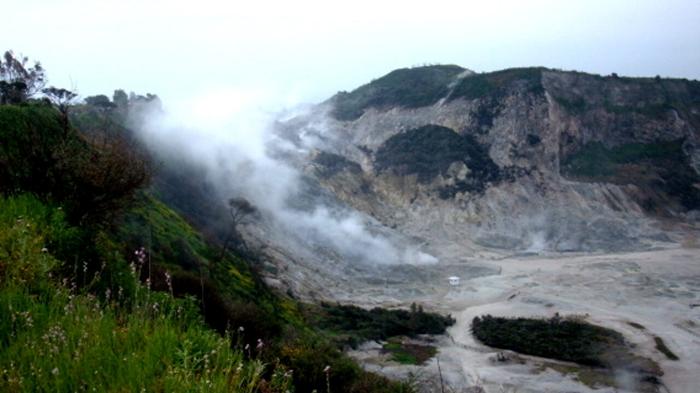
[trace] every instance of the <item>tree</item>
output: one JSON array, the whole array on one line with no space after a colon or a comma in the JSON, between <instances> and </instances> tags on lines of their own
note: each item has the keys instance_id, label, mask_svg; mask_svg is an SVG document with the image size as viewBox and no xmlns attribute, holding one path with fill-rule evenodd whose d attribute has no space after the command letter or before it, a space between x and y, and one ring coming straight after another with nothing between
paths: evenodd
<instances>
[{"instance_id":1,"label":"tree","mask_svg":"<svg viewBox=\"0 0 700 393\"><path fill-rule=\"evenodd\" d=\"M111 102L109 98L105 95L96 95L94 96L86 97L85 100L86 104L101 109L111 109L115 107L115 104Z\"/></svg>"},{"instance_id":2,"label":"tree","mask_svg":"<svg viewBox=\"0 0 700 393\"><path fill-rule=\"evenodd\" d=\"M39 62L35 62L33 67L28 66L29 61L27 57L16 57L12 51L6 51L2 59L0 59L0 104L17 104L25 101L42 90L46 82L45 71Z\"/></svg>"},{"instance_id":3,"label":"tree","mask_svg":"<svg viewBox=\"0 0 700 393\"><path fill-rule=\"evenodd\" d=\"M57 88L53 86L42 90L42 91L53 105L58 109L61 114L62 127L65 135L68 133L69 125L68 111L71 103L77 96L77 94L71 91L61 88Z\"/></svg>"},{"instance_id":4,"label":"tree","mask_svg":"<svg viewBox=\"0 0 700 393\"><path fill-rule=\"evenodd\" d=\"M220 259L223 260L228 246L231 241L235 241L236 248L240 248L243 246L242 239L238 231L237 227L248 219L252 215L257 213L259 210L246 199L241 197L237 197L229 199L228 203L231 220L231 224L229 233L224 243Z\"/></svg>"},{"instance_id":5,"label":"tree","mask_svg":"<svg viewBox=\"0 0 700 393\"><path fill-rule=\"evenodd\" d=\"M124 109L128 107L129 101L129 99L127 95L124 90L119 89L114 91L112 100L116 107L120 109Z\"/></svg>"}]
</instances>

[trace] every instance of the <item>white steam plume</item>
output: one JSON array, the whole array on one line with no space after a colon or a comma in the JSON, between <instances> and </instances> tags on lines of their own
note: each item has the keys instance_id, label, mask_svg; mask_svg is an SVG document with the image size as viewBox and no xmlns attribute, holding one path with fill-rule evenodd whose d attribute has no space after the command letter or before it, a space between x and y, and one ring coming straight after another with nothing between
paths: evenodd
<instances>
[{"instance_id":1,"label":"white steam plume","mask_svg":"<svg viewBox=\"0 0 700 393\"><path fill-rule=\"evenodd\" d=\"M204 169L208 182L215 185L219 200L224 201L233 196L242 196L249 200L277 227L330 249L345 258L373 263L404 263L421 264L437 262L436 258L416 250L399 250L385 237L371 232L367 227L367 218L362 215L322 204L303 209L290 206L290 200L301 192L301 173L271 154L271 149L300 152L297 147L277 137L271 130L277 112L289 104L264 91L245 89L231 89L203 94L173 105L170 111L149 114L142 118L139 135L150 149L166 162L184 162Z\"/></svg>"}]
</instances>

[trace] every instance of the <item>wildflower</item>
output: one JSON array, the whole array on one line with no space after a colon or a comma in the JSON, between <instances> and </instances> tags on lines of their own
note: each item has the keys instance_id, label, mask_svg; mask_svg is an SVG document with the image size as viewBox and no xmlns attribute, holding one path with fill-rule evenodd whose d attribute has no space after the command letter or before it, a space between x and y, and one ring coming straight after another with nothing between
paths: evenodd
<instances>
[{"instance_id":1,"label":"wildflower","mask_svg":"<svg viewBox=\"0 0 700 393\"><path fill-rule=\"evenodd\" d=\"M54 375L58 375L59 373L59 369L56 367L52 369L51 373Z\"/></svg>"},{"instance_id":2,"label":"wildflower","mask_svg":"<svg viewBox=\"0 0 700 393\"><path fill-rule=\"evenodd\" d=\"M263 343L261 339L258 339L257 342L256 349L258 350L262 349L263 345Z\"/></svg>"},{"instance_id":3,"label":"wildflower","mask_svg":"<svg viewBox=\"0 0 700 393\"><path fill-rule=\"evenodd\" d=\"M172 297L173 294L172 279L172 278L169 272L167 271L164 273L167 286Z\"/></svg>"},{"instance_id":4,"label":"wildflower","mask_svg":"<svg viewBox=\"0 0 700 393\"><path fill-rule=\"evenodd\" d=\"M244 332L245 328L243 326L239 326L238 331L240 332Z\"/></svg>"},{"instance_id":5,"label":"wildflower","mask_svg":"<svg viewBox=\"0 0 700 393\"><path fill-rule=\"evenodd\" d=\"M329 367L331 366L327 365L326 366L323 371L325 373L329 373L331 368Z\"/></svg>"},{"instance_id":6,"label":"wildflower","mask_svg":"<svg viewBox=\"0 0 700 393\"><path fill-rule=\"evenodd\" d=\"M47 253L48 252L48 248L44 247L41 249L42 254L43 253Z\"/></svg>"}]
</instances>

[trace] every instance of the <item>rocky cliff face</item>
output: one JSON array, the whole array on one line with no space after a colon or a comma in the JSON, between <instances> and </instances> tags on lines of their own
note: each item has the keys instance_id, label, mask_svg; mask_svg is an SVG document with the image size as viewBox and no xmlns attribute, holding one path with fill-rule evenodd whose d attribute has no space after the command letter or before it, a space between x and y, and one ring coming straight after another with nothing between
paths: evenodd
<instances>
[{"instance_id":1,"label":"rocky cliff face","mask_svg":"<svg viewBox=\"0 0 700 393\"><path fill-rule=\"evenodd\" d=\"M697 224L700 197L700 82L668 79L608 77L538 68L513 69L479 75L453 65L398 70L348 93L340 93L307 114L280 125L280 133L297 144L314 147L314 153L295 162L342 202L375 218L381 224L420 241L443 258L461 258L472 250L495 249L517 251L620 251L650 247L660 242L677 240L680 229Z\"/></svg>"}]
</instances>

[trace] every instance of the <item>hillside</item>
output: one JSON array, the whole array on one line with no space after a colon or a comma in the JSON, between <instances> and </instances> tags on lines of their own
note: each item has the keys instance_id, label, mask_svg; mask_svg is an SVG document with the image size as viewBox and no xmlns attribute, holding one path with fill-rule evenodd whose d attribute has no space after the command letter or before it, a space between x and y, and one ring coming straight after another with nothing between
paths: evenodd
<instances>
[{"instance_id":1,"label":"hillside","mask_svg":"<svg viewBox=\"0 0 700 393\"><path fill-rule=\"evenodd\" d=\"M452 387L482 383L497 391L509 387L526 391L662 391L665 383L671 391L692 391L698 357L690 352L677 356L698 335L697 247L700 227L700 82L679 79L606 76L541 68L521 68L476 74L451 65L396 70L350 92L342 92L301 115L278 123L276 133L298 149L279 154L302 173L313 192L290 196L307 204L320 194L326 206L353 212L377 238L386 239L406 253L389 262L340 258L331 247L316 243L317 255L305 254L272 236L257 239L268 247L267 262L280 268L270 275L305 296L376 305L419 303L457 315L456 327L449 330L450 339L439 344L443 376ZM504 353L473 338L469 325L486 314L502 318L551 318L560 314L623 333L626 345L650 361L653 377L645 376L628 364L615 365L632 372L626 380L619 377L620 371L603 371L527 357L524 347L542 345L525 340L520 354ZM382 359L382 351L369 348L354 355L370 363L369 369L400 376L402 371L373 366ZM419 261L406 252L415 249L430 256ZM448 276L462 279L457 285L448 285ZM272 226L260 225L270 235ZM294 233L279 237L296 239Z\"/></svg>"},{"instance_id":2,"label":"hillside","mask_svg":"<svg viewBox=\"0 0 700 393\"><path fill-rule=\"evenodd\" d=\"M66 122L53 105L42 101L29 101L16 105L0 105L0 297L3 301L0 310L0 391L61 391L96 390L302 392L333 387L335 391L362 392L376 391L411 392L414 387L365 372L341 352L344 342L333 337L345 331L321 329L327 316L322 312L312 312L317 307L268 288L255 269L254 255L233 247L223 248L217 236L205 236L159 199L149 184L153 171L148 153L138 144L120 112L88 105L72 106L71 122ZM394 334L419 334L436 327L408 325L415 315L387 311L384 317L394 320ZM363 339L385 337L381 328Z\"/></svg>"},{"instance_id":3,"label":"hillside","mask_svg":"<svg viewBox=\"0 0 700 393\"><path fill-rule=\"evenodd\" d=\"M458 73L456 69L438 66L397 70L351 92L341 93L319 106L316 112L294 122L299 131L323 135L323 143L312 146L325 154L336 154L341 159L361 166L362 172L339 171L332 176L320 176L320 181L344 201L373 215L385 224L424 238L438 223L425 215L429 210L439 210L452 217L453 223L440 223L446 230L439 236L454 241L473 241L475 246L525 250L541 242L543 249L561 251L605 251L637 248L666 237L653 227L656 221L694 222L700 202L700 81L651 78L608 77L540 68L513 69L487 73ZM427 85L436 93L424 101L400 100L392 92L400 90L403 98L418 94ZM324 174L329 163L315 162L309 168ZM637 226L641 230L629 233L629 226ZM340 108L354 116L339 115ZM533 232L543 241L532 239Z\"/></svg>"}]
</instances>

